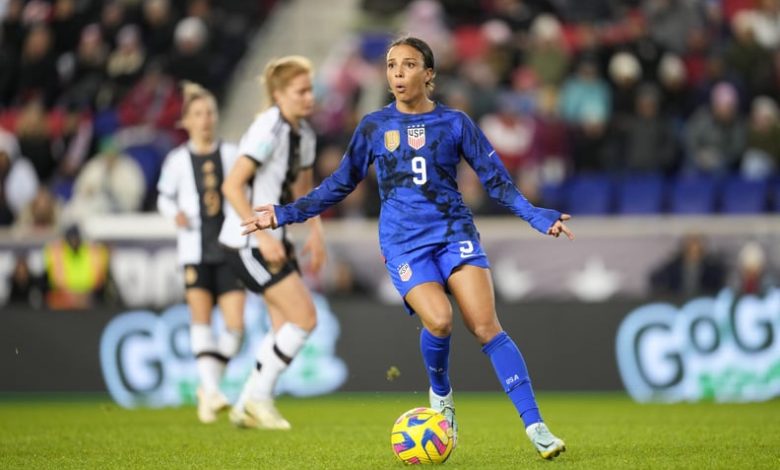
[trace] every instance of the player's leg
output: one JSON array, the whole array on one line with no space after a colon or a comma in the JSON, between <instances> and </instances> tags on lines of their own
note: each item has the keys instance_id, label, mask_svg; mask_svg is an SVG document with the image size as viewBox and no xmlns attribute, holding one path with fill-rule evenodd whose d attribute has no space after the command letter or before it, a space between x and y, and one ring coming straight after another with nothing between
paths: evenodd
<instances>
[{"instance_id":1,"label":"player's leg","mask_svg":"<svg viewBox=\"0 0 780 470\"><path fill-rule=\"evenodd\" d=\"M198 417L201 422L208 423L216 421L216 413L228 405L219 390L219 382L227 360L224 355L220 352L218 343L211 326L211 315L214 304L214 297L209 287L208 270L202 265L190 265L185 268L185 275L187 286L185 293L185 298L191 314L190 340L192 353L196 359L199 381L199 386L197 391L198 407Z\"/></svg>"},{"instance_id":2,"label":"player's leg","mask_svg":"<svg viewBox=\"0 0 780 470\"><path fill-rule=\"evenodd\" d=\"M480 342L483 351L491 361L499 381L520 415L525 425L527 434L542 457L551 459L566 449L564 443L549 432L540 415L525 362L522 355L514 342L502 329L496 313L493 287L489 269L471 265L462 265L454 270L448 280L448 286L460 307L465 325Z\"/></svg>"},{"instance_id":3,"label":"player's leg","mask_svg":"<svg viewBox=\"0 0 780 470\"><path fill-rule=\"evenodd\" d=\"M239 351L242 344L244 332L244 309L246 298L245 290L243 284L233 272L227 264L223 263L216 268L216 279L217 301L221 311L225 326L225 330L219 335L218 344L220 353L230 361Z\"/></svg>"},{"instance_id":4,"label":"player's leg","mask_svg":"<svg viewBox=\"0 0 780 470\"><path fill-rule=\"evenodd\" d=\"M457 422L455 418L455 408L452 388L449 377L449 356L453 314L451 305L442 286L439 282L427 282L414 287L406 294L405 301L418 315L423 325L420 336L420 347L425 367L430 383L429 396L430 406L443 414L448 420L453 429L454 443L457 444Z\"/></svg>"},{"instance_id":5,"label":"player's leg","mask_svg":"<svg viewBox=\"0 0 780 470\"><path fill-rule=\"evenodd\" d=\"M299 274L293 270L285 277L266 289L263 295L274 323L278 326L273 334L268 333L261 343L257 353L256 370L248 383L245 407L246 411L258 421L262 427L276 429L289 429L291 424L280 415L273 402L273 393L279 377L303 347L307 338L316 325L316 311L310 294Z\"/></svg>"}]
</instances>

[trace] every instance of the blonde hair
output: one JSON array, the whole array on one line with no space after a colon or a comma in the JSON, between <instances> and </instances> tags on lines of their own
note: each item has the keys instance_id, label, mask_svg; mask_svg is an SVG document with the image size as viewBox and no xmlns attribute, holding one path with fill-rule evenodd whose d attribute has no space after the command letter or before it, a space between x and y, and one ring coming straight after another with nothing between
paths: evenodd
<instances>
[{"instance_id":1,"label":"blonde hair","mask_svg":"<svg viewBox=\"0 0 780 470\"><path fill-rule=\"evenodd\" d=\"M199 84L186 80L181 82L182 95L183 99L182 106L182 110L181 114L182 118L187 114L192 103L200 99L210 99L216 108L216 98L211 92Z\"/></svg>"},{"instance_id":2,"label":"blonde hair","mask_svg":"<svg viewBox=\"0 0 780 470\"><path fill-rule=\"evenodd\" d=\"M273 97L274 93L285 88L292 79L301 74L306 74L311 75L313 72L313 67L311 61L305 57L296 55L290 55L269 61L264 70L261 80L264 90L265 96L264 96L266 107L272 106L276 104Z\"/></svg>"}]
</instances>

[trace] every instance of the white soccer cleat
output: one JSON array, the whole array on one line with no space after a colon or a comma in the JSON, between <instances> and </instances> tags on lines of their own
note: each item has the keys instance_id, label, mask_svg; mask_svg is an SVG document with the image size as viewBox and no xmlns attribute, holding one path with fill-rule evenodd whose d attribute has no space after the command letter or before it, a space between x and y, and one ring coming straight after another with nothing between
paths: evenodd
<instances>
[{"instance_id":1,"label":"white soccer cleat","mask_svg":"<svg viewBox=\"0 0 780 470\"><path fill-rule=\"evenodd\" d=\"M290 423L283 417L274 405L274 400L261 400L255 401L247 400L244 405L245 414L252 418L256 423L255 427L263 429L282 430L289 430L291 427Z\"/></svg>"},{"instance_id":2,"label":"white soccer cleat","mask_svg":"<svg viewBox=\"0 0 780 470\"><path fill-rule=\"evenodd\" d=\"M258 428L259 425L255 419L247 413L243 407L234 406L231 410L229 414L229 421L237 427L242 428Z\"/></svg>"},{"instance_id":3,"label":"white soccer cleat","mask_svg":"<svg viewBox=\"0 0 780 470\"><path fill-rule=\"evenodd\" d=\"M439 412L449 421L453 434L453 450L457 444L458 438L458 427L455 415L455 408L453 395L453 391L451 388L449 393L445 396L440 396L435 393L431 387L429 390L429 399L431 408Z\"/></svg>"},{"instance_id":4,"label":"white soccer cleat","mask_svg":"<svg viewBox=\"0 0 780 470\"><path fill-rule=\"evenodd\" d=\"M230 406L225 396L220 392L215 392L207 393L202 388L198 388L197 393L197 414L200 421L206 424L215 422L217 419L217 414L221 411L226 409Z\"/></svg>"},{"instance_id":5,"label":"white soccer cleat","mask_svg":"<svg viewBox=\"0 0 780 470\"><path fill-rule=\"evenodd\" d=\"M552 459L558 456L561 452L565 452L566 449L564 441L558 438L551 433L545 423L539 422L531 425L526 428L526 432L528 436L535 448L543 459Z\"/></svg>"}]
</instances>

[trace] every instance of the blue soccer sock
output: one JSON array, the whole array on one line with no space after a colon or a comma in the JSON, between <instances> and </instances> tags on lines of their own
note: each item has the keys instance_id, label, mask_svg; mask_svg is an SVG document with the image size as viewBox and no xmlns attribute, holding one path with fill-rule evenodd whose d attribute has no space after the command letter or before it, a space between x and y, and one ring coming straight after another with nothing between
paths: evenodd
<instances>
[{"instance_id":1,"label":"blue soccer sock","mask_svg":"<svg viewBox=\"0 0 780 470\"><path fill-rule=\"evenodd\" d=\"M441 337L434 336L427 329L423 328L420 335L420 347L430 383L434 393L441 396L445 396L451 391L451 386L448 373L450 341L451 336Z\"/></svg>"},{"instance_id":2,"label":"blue soccer sock","mask_svg":"<svg viewBox=\"0 0 780 470\"><path fill-rule=\"evenodd\" d=\"M534 395L526 365L522 356L515 343L505 332L501 332L489 342L483 346L482 351L490 358L497 376L507 394L519 413L526 427L542 420Z\"/></svg>"}]
</instances>

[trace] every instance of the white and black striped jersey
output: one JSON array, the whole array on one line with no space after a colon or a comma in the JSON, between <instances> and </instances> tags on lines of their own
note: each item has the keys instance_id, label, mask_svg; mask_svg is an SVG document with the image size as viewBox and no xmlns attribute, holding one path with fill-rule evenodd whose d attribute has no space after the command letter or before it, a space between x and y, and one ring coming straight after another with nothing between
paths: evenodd
<instances>
[{"instance_id":1,"label":"white and black striped jersey","mask_svg":"<svg viewBox=\"0 0 780 470\"><path fill-rule=\"evenodd\" d=\"M302 119L299 132L295 131L283 117L278 107L274 106L258 115L240 140L238 151L238 155L250 158L258 165L251 183L249 200L252 207L264 204L283 204L292 201L291 187L302 169L312 168L315 158L316 134L308 123ZM257 239L253 236L242 236L239 218L231 206L226 212L226 219L219 237L221 243L232 248L257 247ZM269 231L278 238L284 238L284 228Z\"/></svg>"},{"instance_id":2,"label":"white and black striped jersey","mask_svg":"<svg viewBox=\"0 0 780 470\"><path fill-rule=\"evenodd\" d=\"M223 251L219 244L218 236L225 220L228 216L228 204L222 196L221 187L224 178L232 167L237 157L237 147L233 144L223 142L215 145L213 151L204 155L195 154L189 142L172 150L165 159L157 187L159 193L157 204L159 212L167 218L175 218L178 212L184 212L188 221L188 228L178 228L177 246L180 265L223 262ZM233 211L234 223L238 224L237 216Z\"/></svg>"}]
</instances>

